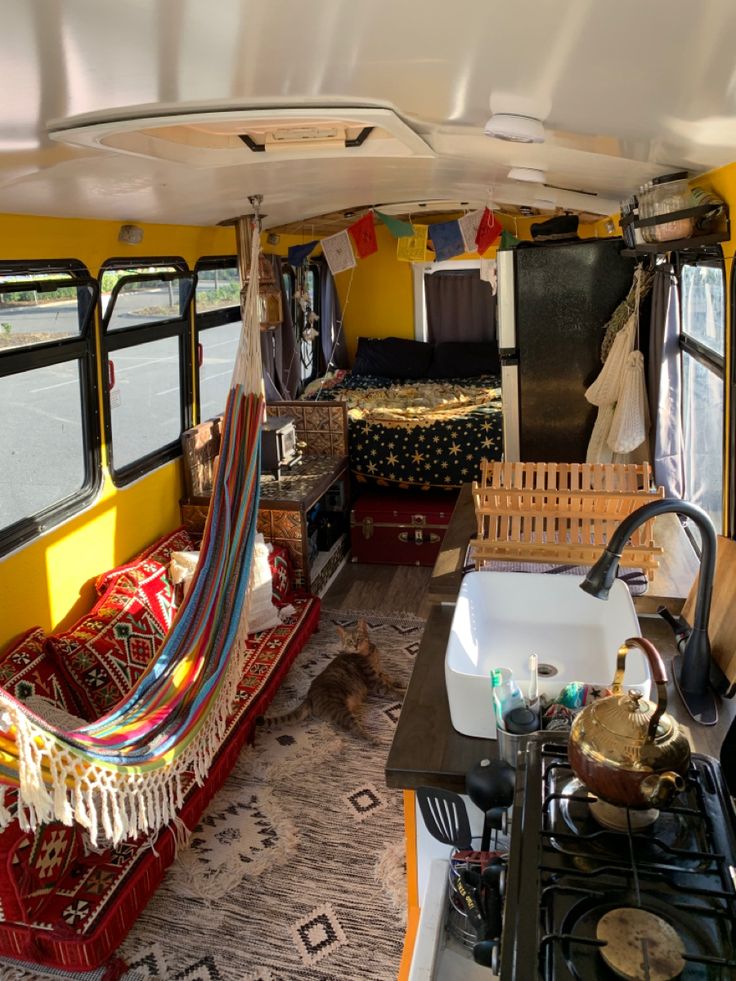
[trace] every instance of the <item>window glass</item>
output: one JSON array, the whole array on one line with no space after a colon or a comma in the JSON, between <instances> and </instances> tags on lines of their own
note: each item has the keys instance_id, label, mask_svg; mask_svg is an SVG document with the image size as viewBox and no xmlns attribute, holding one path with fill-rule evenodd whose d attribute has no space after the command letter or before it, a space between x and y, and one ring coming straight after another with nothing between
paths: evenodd
<instances>
[{"instance_id":1,"label":"window glass","mask_svg":"<svg viewBox=\"0 0 736 981\"><path fill-rule=\"evenodd\" d=\"M241 321L239 320L200 331L199 342L201 346L201 364L199 370L200 394L200 419L204 420L223 413L232 376L238 344L241 332Z\"/></svg>"},{"instance_id":2,"label":"window glass","mask_svg":"<svg viewBox=\"0 0 736 981\"><path fill-rule=\"evenodd\" d=\"M69 285L63 285L58 276L0 276L0 308L0 350L80 336L80 320L77 288L69 277ZM18 289L8 289L11 284Z\"/></svg>"},{"instance_id":3,"label":"window glass","mask_svg":"<svg viewBox=\"0 0 736 981\"><path fill-rule=\"evenodd\" d=\"M86 479L85 445L83 429L80 366L79 360L71 360L53 365L27 370L0 378L0 413L3 423L3 464L0 468L0 527L5 527L35 515L81 491Z\"/></svg>"},{"instance_id":4,"label":"window glass","mask_svg":"<svg viewBox=\"0 0 736 981\"><path fill-rule=\"evenodd\" d=\"M703 508L712 519L718 532L723 528L723 474L724 398L723 364L725 324L724 275L721 265L704 263L698 265L686 264L681 267L681 334L683 377L682 410L685 466L685 498ZM699 344L700 349L689 343L691 339Z\"/></svg>"},{"instance_id":5,"label":"window glass","mask_svg":"<svg viewBox=\"0 0 736 981\"><path fill-rule=\"evenodd\" d=\"M197 314L204 313L211 310L221 309L240 305L240 282L238 269L236 265L231 267L222 268L202 269L198 270L198 277L195 300Z\"/></svg>"},{"instance_id":6,"label":"window glass","mask_svg":"<svg viewBox=\"0 0 736 981\"><path fill-rule=\"evenodd\" d=\"M118 471L138 459L178 441L182 429L180 383L180 339L174 336L112 351L108 356L113 368L109 371L110 391L110 410L112 434L114 469Z\"/></svg>"},{"instance_id":7,"label":"window glass","mask_svg":"<svg viewBox=\"0 0 736 981\"><path fill-rule=\"evenodd\" d=\"M683 356L683 433L685 445L685 467L686 499L702 507L713 520L716 530L720 532L723 524L722 489L723 418L724 408L723 400L724 388L722 378L684 351Z\"/></svg>"},{"instance_id":8,"label":"window glass","mask_svg":"<svg viewBox=\"0 0 736 981\"><path fill-rule=\"evenodd\" d=\"M178 319L184 315L190 287L190 281L176 278L168 279L150 279L146 280L126 277L121 284L117 294L114 307L107 326L108 332L167 320ZM108 307L112 294L103 294L103 316L107 315Z\"/></svg>"},{"instance_id":9,"label":"window glass","mask_svg":"<svg viewBox=\"0 0 736 981\"><path fill-rule=\"evenodd\" d=\"M723 356L725 351L724 336L725 332L724 301L724 277L721 267L710 265L683 265L681 274L682 330L686 333L712 350L717 354Z\"/></svg>"}]
</instances>

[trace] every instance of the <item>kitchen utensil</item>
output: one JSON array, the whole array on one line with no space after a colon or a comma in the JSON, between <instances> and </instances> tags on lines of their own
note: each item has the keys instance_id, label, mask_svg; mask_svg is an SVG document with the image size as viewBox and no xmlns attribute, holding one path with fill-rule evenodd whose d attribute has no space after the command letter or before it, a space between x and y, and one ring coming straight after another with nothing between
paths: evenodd
<instances>
[{"instance_id":1,"label":"kitchen utensil","mask_svg":"<svg viewBox=\"0 0 736 981\"><path fill-rule=\"evenodd\" d=\"M461 796L453 792L431 787L419 787L416 792L416 797L425 825L432 836L437 840L461 850L471 848L471 832L466 806Z\"/></svg>"},{"instance_id":2,"label":"kitchen utensil","mask_svg":"<svg viewBox=\"0 0 736 981\"><path fill-rule=\"evenodd\" d=\"M455 890L462 902L464 911L467 915L470 923L476 934L479 941L487 938L486 920L481 909L480 894L480 876L477 871L461 867L457 870L457 878L455 882Z\"/></svg>"},{"instance_id":3,"label":"kitchen utensil","mask_svg":"<svg viewBox=\"0 0 736 981\"><path fill-rule=\"evenodd\" d=\"M513 802L515 775L514 768L505 761L484 759L474 766L466 775L466 791L471 800L484 814L484 822L481 845L481 851L487 851L490 846L491 829L503 830L507 809Z\"/></svg>"},{"instance_id":4,"label":"kitchen utensil","mask_svg":"<svg viewBox=\"0 0 736 981\"><path fill-rule=\"evenodd\" d=\"M489 864L480 875L481 885L481 896L486 927L486 939L499 939L502 931L502 898L503 882L505 874L503 865L499 860L499 864Z\"/></svg>"},{"instance_id":5,"label":"kitchen utensil","mask_svg":"<svg viewBox=\"0 0 736 981\"><path fill-rule=\"evenodd\" d=\"M479 965L488 967L495 973L497 972L498 958L498 951L499 945L497 941L493 940L485 940L476 944L473 948L473 959Z\"/></svg>"},{"instance_id":6,"label":"kitchen utensil","mask_svg":"<svg viewBox=\"0 0 736 981\"><path fill-rule=\"evenodd\" d=\"M593 702L578 714L571 729L568 752L571 768L591 793L616 806L644 808L665 806L677 792L683 791L690 758L689 742L677 724L665 711L667 705L665 668L657 649L647 640L639 637L629 639L619 648L611 696ZM641 693L634 689L625 693L622 688L627 654L632 646L641 649L647 658L657 690L656 707L640 697Z\"/></svg>"},{"instance_id":7,"label":"kitchen utensil","mask_svg":"<svg viewBox=\"0 0 736 981\"><path fill-rule=\"evenodd\" d=\"M530 678L527 702L527 706L533 711L538 713L539 707L538 676L538 658L536 654L530 654L529 661Z\"/></svg>"}]
</instances>

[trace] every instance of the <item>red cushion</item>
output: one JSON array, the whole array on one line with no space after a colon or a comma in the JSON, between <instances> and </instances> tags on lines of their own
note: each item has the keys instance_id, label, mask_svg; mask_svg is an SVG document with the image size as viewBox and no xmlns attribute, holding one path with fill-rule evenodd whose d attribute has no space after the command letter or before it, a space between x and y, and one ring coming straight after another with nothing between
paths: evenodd
<instances>
[{"instance_id":1,"label":"red cushion","mask_svg":"<svg viewBox=\"0 0 736 981\"><path fill-rule=\"evenodd\" d=\"M153 559L146 559L116 574L111 585L91 611L68 630L48 638L47 642L65 676L78 694L82 714L89 720L97 718L119 702L133 686L157 652L170 625L175 611L172 587L165 567Z\"/></svg>"},{"instance_id":2,"label":"red cushion","mask_svg":"<svg viewBox=\"0 0 736 981\"><path fill-rule=\"evenodd\" d=\"M172 552L193 550L197 547L186 528L182 526L167 534L154 542L131 561L106 572L97 577L95 585L98 595L102 595L118 576L134 568L144 559L151 559L168 568Z\"/></svg>"},{"instance_id":3,"label":"red cushion","mask_svg":"<svg viewBox=\"0 0 736 981\"><path fill-rule=\"evenodd\" d=\"M70 859L66 872L58 876L57 888L29 901L31 926L20 925L14 914L0 919L0 956L58 967L68 971L91 971L107 960L125 936L175 856L175 835L166 829L154 838L154 848L146 835L98 855L91 852ZM264 712L297 653L318 625L320 604L315 597L296 597L295 611L282 626L248 639L250 654L220 749L203 785L199 786L191 774L182 775L184 804L179 817L190 828L194 828L205 806L223 782L255 724L255 718ZM15 823L0 834L0 895L3 882L3 848L5 835L15 844L20 831ZM12 902L12 880L24 883L24 871L18 858L7 884ZM22 836L18 851L25 865L34 836ZM61 854L63 842L57 838L53 845Z\"/></svg>"},{"instance_id":4,"label":"red cushion","mask_svg":"<svg viewBox=\"0 0 736 981\"><path fill-rule=\"evenodd\" d=\"M294 591L293 587L294 579L293 563L287 547L280 545L272 545L269 555L269 563L272 575L273 602L278 608L292 603L294 596Z\"/></svg>"},{"instance_id":5,"label":"red cushion","mask_svg":"<svg viewBox=\"0 0 736 981\"><path fill-rule=\"evenodd\" d=\"M77 703L54 659L52 652L47 649L45 632L38 626L27 631L8 649L0 657L0 686L21 702L32 695L42 696L69 713L75 714L78 710Z\"/></svg>"}]
</instances>

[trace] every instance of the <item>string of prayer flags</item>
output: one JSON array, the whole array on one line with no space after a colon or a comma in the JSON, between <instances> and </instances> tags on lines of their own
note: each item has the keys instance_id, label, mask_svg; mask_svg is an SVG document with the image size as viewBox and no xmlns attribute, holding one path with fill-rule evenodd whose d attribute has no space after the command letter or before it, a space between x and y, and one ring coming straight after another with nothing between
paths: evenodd
<instances>
[{"instance_id":1,"label":"string of prayer flags","mask_svg":"<svg viewBox=\"0 0 736 981\"><path fill-rule=\"evenodd\" d=\"M308 257L319 243L318 239L313 241L299 245L292 246L288 247L287 260L290 265L295 268L302 266Z\"/></svg>"},{"instance_id":2,"label":"string of prayer flags","mask_svg":"<svg viewBox=\"0 0 736 981\"><path fill-rule=\"evenodd\" d=\"M403 261L415 262L417 261L421 262L425 261L426 257L428 233L428 227L426 224L410 226L413 232L412 236L403 236L398 239L397 246L397 259Z\"/></svg>"},{"instance_id":3,"label":"string of prayer flags","mask_svg":"<svg viewBox=\"0 0 736 981\"><path fill-rule=\"evenodd\" d=\"M431 225L431 238L435 251L435 261L442 261L452 258L465 252L465 245L458 220L439 223Z\"/></svg>"},{"instance_id":4,"label":"string of prayer flags","mask_svg":"<svg viewBox=\"0 0 736 981\"><path fill-rule=\"evenodd\" d=\"M370 211L348 228L348 231L354 243L357 254L361 260L378 251L378 247L374 224L373 215Z\"/></svg>"},{"instance_id":5,"label":"string of prayer flags","mask_svg":"<svg viewBox=\"0 0 736 981\"><path fill-rule=\"evenodd\" d=\"M412 237L414 234L413 228L411 224L402 220L386 214L374 209L375 214L395 238Z\"/></svg>"},{"instance_id":6,"label":"string of prayer flags","mask_svg":"<svg viewBox=\"0 0 736 981\"><path fill-rule=\"evenodd\" d=\"M478 253L481 255L498 239L502 232L502 226L492 211L485 207L481 218L476 236L476 245Z\"/></svg>"},{"instance_id":7,"label":"string of prayer flags","mask_svg":"<svg viewBox=\"0 0 736 981\"><path fill-rule=\"evenodd\" d=\"M519 244L520 240L509 231L507 230L502 230L498 248L500 250L510 250L514 248Z\"/></svg>"},{"instance_id":8,"label":"string of prayer flags","mask_svg":"<svg viewBox=\"0 0 736 981\"><path fill-rule=\"evenodd\" d=\"M462 216L458 221L465 246L464 251L468 253L475 252L477 247L476 240L479 226L484 212L483 209L479 209Z\"/></svg>"},{"instance_id":9,"label":"string of prayer flags","mask_svg":"<svg viewBox=\"0 0 736 981\"><path fill-rule=\"evenodd\" d=\"M355 267L356 261L347 229L326 238L321 241L323 253L333 276L342 271Z\"/></svg>"}]
</instances>

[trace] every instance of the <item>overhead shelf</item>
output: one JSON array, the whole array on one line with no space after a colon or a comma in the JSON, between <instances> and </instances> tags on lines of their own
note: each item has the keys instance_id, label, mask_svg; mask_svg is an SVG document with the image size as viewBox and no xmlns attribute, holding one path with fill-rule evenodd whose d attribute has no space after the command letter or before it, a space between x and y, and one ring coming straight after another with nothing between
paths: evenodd
<instances>
[{"instance_id":1,"label":"overhead shelf","mask_svg":"<svg viewBox=\"0 0 736 981\"><path fill-rule=\"evenodd\" d=\"M660 254L673 251L694 251L729 240L730 236L730 220L728 206L724 203L709 203L641 219L631 215L621 218L622 229L631 225L635 228L651 227L662 224L666 224L689 218L700 218L711 214L718 225L709 233L684 238L653 242L643 242L623 249L621 254L625 256Z\"/></svg>"}]
</instances>

